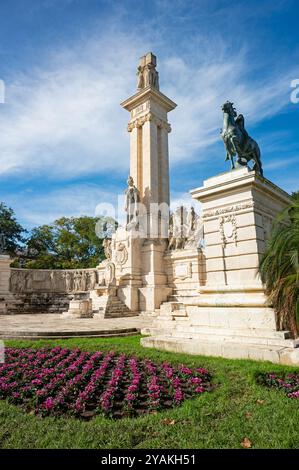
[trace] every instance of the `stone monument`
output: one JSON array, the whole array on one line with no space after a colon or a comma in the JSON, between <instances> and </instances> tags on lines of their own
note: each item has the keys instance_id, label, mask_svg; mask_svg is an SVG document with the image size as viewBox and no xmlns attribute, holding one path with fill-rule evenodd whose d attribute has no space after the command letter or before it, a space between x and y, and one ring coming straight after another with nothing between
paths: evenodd
<instances>
[{"instance_id":1,"label":"stone monument","mask_svg":"<svg viewBox=\"0 0 299 470\"><path fill-rule=\"evenodd\" d=\"M117 297L129 308L132 313L147 312L151 314L167 297L171 290L167 284L167 275L163 260L163 256L167 247L169 214L169 169L168 134L171 129L168 121L167 114L176 107L175 103L159 91L159 80L156 68L157 61L154 54L149 53L141 57L137 72L138 77L137 92L120 105L131 114L128 126L128 131L130 135L130 175L125 193L125 210L127 214L126 226L118 228L111 241L111 255L110 260L114 263L117 289ZM104 272L107 260L99 266L100 272Z\"/></svg>"},{"instance_id":2,"label":"stone monument","mask_svg":"<svg viewBox=\"0 0 299 470\"><path fill-rule=\"evenodd\" d=\"M227 153L232 163L232 170L203 181L203 186L191 191L192 197L201 202L204 238L205 282L199 286L197 295L184 299L179 308L174 309L169 303L162 304L150 336L141 340L143 346L154 347L173 351L224 357L268 360L278 363L291 364L299 364L299 339L292 339L289 331L278 331L276 315L268 300L258 273L259 264L265 249L265 243L270 234L273 220L290 202L290 196L284 191L263 176L259 147L248 135L244 128L244 118L239 116L237 122L234 121L235 112L231 102L227 102L223 107L225 124L222 133ZM252 159L254 163L253 170L246 164ZM238 154L236 166L232 160Z\"/></svg>"}]
</instances>

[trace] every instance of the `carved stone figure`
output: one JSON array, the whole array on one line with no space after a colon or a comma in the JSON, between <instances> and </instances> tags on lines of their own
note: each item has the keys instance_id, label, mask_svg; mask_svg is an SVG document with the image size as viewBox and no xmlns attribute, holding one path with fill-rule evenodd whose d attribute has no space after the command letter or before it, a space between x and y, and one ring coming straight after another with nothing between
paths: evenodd
<instances>
[{"instance_id":1,"label":"carved stone figure","mask_svg":"<svg viewBox=\"0 0 299 470\"><path fill-rule=\"evenodd\" d=\"M152 87L159 90L159 75L156 69L156 57L153 53L149 53L140 58L140 62L137 71L137 90L141 90L147 87Z\"/></svg>"},{"instance_id":2,"label":"carved stone figure","mask_svg":"<svg viewBox=\"0 0 299 470\"><path fill-rule=\"evenodd\" d=\"M17 273L16 286L16 291L17 291L21 293L25 292L26 288L27 278L26 280L27 274L27 272L25 271L20 271Z\"/></svg>"},{"instance_id":3,"label":"carved stone figure","mask_svg":"<svg viewBox=\"0 0 299 470\"><path fill-rule=\"evenodd\" d=\"M105 238L103 241L104 252L106 259L110 261L111 259L112 254L111 239Z\"/></svg>"},{"instance_id":4,"label":"carved stone figure","mask_svg":"<svg viewBox=\"0 0 299 470\"><path fill-rule=\"evenodd\" d=\"M179 206L170 217L169 228L169 243L168 248L169 250L178 249L182 249L184 248L188 233L187 212L185 206Z\"/></svg>"},{"instance_id":5,"label":"carved stone figure","mask_svg":"<svg viewBox=\"0 0 299 470\"><path fill-rule=\"evenodd\" d=\"M175 247L175 239L174 235L173 220L173 214L170 214L169 223L169 231L168 246L168 250L173 250Z\"/></svg>"},{"instance_id":6,"label":"carved stone figure","mask_svg":"<svg viewBox=\"0 0 299 470\"><path fill-rule=\"evenodd\" d=\"M32 290L32 280L33 282L32 275L32 271L30 270L31 271L27 271L25 275L25 283L24 290L27 292L31 292Z\"/></svg>"},{"instance_id":7,"label":"carved stone figure","mask_svg":"<svg viewBox=\"0 0 299 470\"><path fill-rule=\"evenodd\" d=\"M94 289L97 282L97 272L94 270L89 272L89 289L92 290Z\"/></svg>"},{"instance_id":8,"label":"carved stone figure","mask_svg":"<svg viewBox=\"0 0 299 470\"><path fill-rule=\"evenodd\" d=\"M76 271L74 275L74 290L75 292L79 292L81 289L81 275L79 271Z\"/></svg>"},{"instance_id":9,"label":"carved stone figure","mask_svg":"<svg viewBox=\"0 0 299 470\"><path fill-rule=\"evenodd\" d=\"M189 230L187 239L185 245L186 248L199 248L203 246L204 240L204 228L203 219L196 214L193 207L191 209L188 215L189 223Z\"/></svg>"},{"instance_id":10,"label":"carved stone figure","mask_svg":"<svg viewBox=\"0 0 299 470\"><path fill-rule=\"evenodd\" d=\"M65 287L67 293L72 292L73 282L72 274L68 271L67 270L64 274L65 282Z\"/></svg>"},{"instance_id":11,"label":"carved stone figure","mask_svg":"<svg viewBox=\"0 0 299 470\"><path fill-rule=\"evenodd\" d=\"M115 265L113 262L109 262L106 267L105 270L104 277L105 281L105 285L108 287L111 285L115 285L116 281L115 276Z\"/></svg>"},{"instance_id":12,"label":"carved stone figure","mask_svg":"<svg viewBox=\"0 0 299 470\"><path fill-rule=\"evenodd\" d=\"M125 192L125 210L127 213L127 228L135 227L137 230L138 226L138 218L139 210L138 206L140 201L140 194L134 183L133 177L129 176L127 181L128 187Z\"/></svg>"},{"instance_id":13,"label":"carved stone figure","mask_svg":"<svg viewBox=\"0 0 299 470\"><path fill-rule=\"evenodd\" d=\"M226 160L231 160L231 169L235 169L234 157L237 156L237 166L246 166L251 159L254 163L253 169L263 177L263 172L261 160L260 150L257 142L250 137L245 129L245 122L244 117L241 113L238 117L232 102L227 101L222 107L223 114L223 129L221 130L221 134L226 150Z\"/></svg>"},{"instance_id":14,"label":"carved stone figure","mask_svg":"<svg viewBox=\"0 0 299 470\"><path fill-rule=\"evenodd\" d=\"M81 271L81 285L80 283L81 290L82 292L86 291L86 273L85 271Z\"/></svg>"},{"instance_id":15,"label":"carved stone figure","mask_svg":"<svg viewBox=\"0 0 299 470\"><path fill-rule=\"evenodd\" d=\"M140 90L143 88L144 88L144 80L143 71L143 67L139 65L137 71L138 80L137 81L137 89Z\"/></svg>"},{"instance_id":16,"label":"carved stone figure","mask_svg":"<svg viewBox=\"0 0 299 470\"><path fill-rule=\"evenodd\" d=\"M10 291L13 292L20 292L22 288L22 285L24 285L24 281L23 283L22 281L19 274L21 273L18 271L11 270L10 281Z\"/></svg>"},{"instance_id":17,"label":"carved stone figure","mask_svg":"<svg viewBox=\"0 0 299 470\"><path fill-rule=\"evenodd\" d=\"M187 225L188 229L187 236L189 236L194 232L196 224L197 214L196 215L193 205L187 215Z\"/></svg>"},{"instance_id":18,"label":"carved stone figure","mask_svg":"<svg viewBox=\"0 0 299 470\"><path fill-rule=\"evenodd\" d=\"M156 70L154 65L153 64L149 64L145 66L143 74L144 76L144 86L146 87L150 86L154 88L159 89L159 82L158 73Z\"/></svg>"},{"instance_id":19,"label":"carved stone figure","mask_svg":"<svg viewBox=\"0 0 299 470\"><path fill-rule=\"evenodd\" d=\"M183 206L176 209L172 215L171 213L169 224L169 237L168 250L174 250L188 248L198 248L202 246L204 237L203 230L203 219L197 215L193 207L187 213L187 209Z\"/></svg>"}]
</instances>

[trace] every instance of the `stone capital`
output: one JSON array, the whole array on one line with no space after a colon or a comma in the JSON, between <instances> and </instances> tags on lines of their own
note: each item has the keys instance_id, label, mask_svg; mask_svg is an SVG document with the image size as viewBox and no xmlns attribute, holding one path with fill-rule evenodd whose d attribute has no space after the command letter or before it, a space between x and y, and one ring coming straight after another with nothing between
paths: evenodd
<instances>
[{"instance_id":1,"label":"stone capital","mask_svg":"<svg viewBox=\"0 0 299 470\"><path fill-rule=\"evenodd\" d=\"M171 131L171 127L169 123L163 120L156 117L153 113L149 112L143 116L136 118L135 119L130 121L127 126L127 131L131 133L133 129L136 128L142 127L145 123L150 121L157 125L158 128L163 129L165 129L169 134Z\"/></svg>"}]
</instances>

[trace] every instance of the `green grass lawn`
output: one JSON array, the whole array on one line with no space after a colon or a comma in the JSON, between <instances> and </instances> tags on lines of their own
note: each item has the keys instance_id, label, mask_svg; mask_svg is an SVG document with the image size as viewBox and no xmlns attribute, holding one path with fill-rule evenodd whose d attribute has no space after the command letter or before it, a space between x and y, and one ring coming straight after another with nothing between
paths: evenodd
<instances>
[{"instance_id":1,"label":"green grass lawn","mask_svg":"<svg viewBox=\"0 0 299 470\"><path fill-rule=\"evenodd\" d=\"M197 398L185 401L183 405L174 409L138 418L118 420L116 421L98 416L89 421L83 421L73 418L43 418L25 413L19 408L0 399L0 448L100 448L104 449L135 448L241 448L241 443L245 437L250 440L253 448L299 448L299 401L287 398L282 392L267 389L255 383L255 373L271 371L290 371L295 369L290 367L274 365L270 363L241 360L232 360L163 352L141 348L139 335L134 337L106 339L80 339L41 341L7 341L6 346L25 347L36 347L57 345L91 351L98 350L113 350L150 358L155 361L169 361L174 364L183 363L191 367L207 367L213 375L213 382L218 385L212 392L203 394Z\"/></svg>"}]
</instances>

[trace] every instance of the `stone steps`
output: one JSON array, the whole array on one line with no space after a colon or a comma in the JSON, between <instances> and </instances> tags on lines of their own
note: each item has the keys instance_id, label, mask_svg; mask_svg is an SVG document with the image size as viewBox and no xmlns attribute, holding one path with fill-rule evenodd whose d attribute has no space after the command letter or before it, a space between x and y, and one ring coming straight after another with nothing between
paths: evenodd
<instances>
[{"instance_id":1,"label":"stone steps","mask_svg":"<svg viewBox=\"0 0 299 470\"><path fill-rule=\"evenodd\" d=\"M234 337L233 335L227 336L219 334L218 335L212 334L202 334L194 332L190 329L189 332L174 330L171 336L181 339L192 339L200 341L213 341L226 342L248 344L264 345L297 348L299 345L299 340L286 339L278 338L272 336L272 332L269 332L269 336L250 336L250 332L247 332L247 335Z\"/></svg>"},{"instance_id":2,"label":"stone steps","mask_svg":"<svg viewBox=\"0 0 299 470\"><path fill-rule=\"evenodd\" d=\"M202 326L190 325L190 319L186 316L180 317L173 314L167 316L161 316L153 322L152 328L153 334L155 330L159 334L166 334L171 337L190 339L191 338L203 341L225 341L268 345L275 345L283 347L299 347L299 340L290 339L290 331L277 331L270 329L253 329L231 328Z\"/></svg>"},{"instance_id":3,"label":"stone steps","mask_svg":"<svg viewBox=\"0 0 299 470\"><path fill-rule=\"evenodd\" d=\"M11 315L18 314L25 314L48 313L61 313L68 309L69 302L70 298L67 294L63 294L58 295L51 293L40 293L38 294L22 294L8 295L5 299L6 309L6 313L2 311L2 315L5 314Z\"/></svg>"},{"instance_id":4,"label":"stone steps","mask_svg":"<svg viewBox=\"0 0 299 470\"><path fill-rule=\"evenodd\" d=\"M179 302L185 304L189 304L196 300L199 294L171 294L173 295L168 296L167 301L172 302Z\"/></svg>"},{"instance_id":5,"label":"stone steps","mask_svg":"<svg viewBox=\"0 0 299 470\"><path fill-rule=\"evenodd\" d=\"M191 325L186 326L178 323L177 327L177 331L190 333L190 332L198 334L218 336L218 335L225 336L248 336L249 330L252 337L266 337L270 335L278 339L284 339L282 340L290 339L290 332L285 330L283 331L278 331L266 329L250 329L252 330L238 328L240 329L234 329L218 327L206 327Z\"/></svg>"},{"instance_id":6,"label":"stone steps","mask_svg":"<svg viewBox=\"0 0 299 470\"><path fill-rule=\"evenodd\" d=\"M94 314L100 318L116 318L121 317L136 316L137 314L136 312L132 312L115 294L110 292L98 295L96 291L93 291L89 294L92 301L92 310Z\"/></svg>"},{"instance_id":7,"label":"stone steps","mask_svg":"<svg viewBox=\"0 0 299 470\"><path fill-rule=\"evenodd\" d=\"M17 339L37 340L40 339L65 339L77 337L100 338L106 338L128 336L139 334L140 330L137 328L125 328L121 329L117 329L116 331L111 330L77 331L30 331L32 332L24 331L11 331L4 334L0 334L0 340Z\"/></svg>"}]
</instances>

